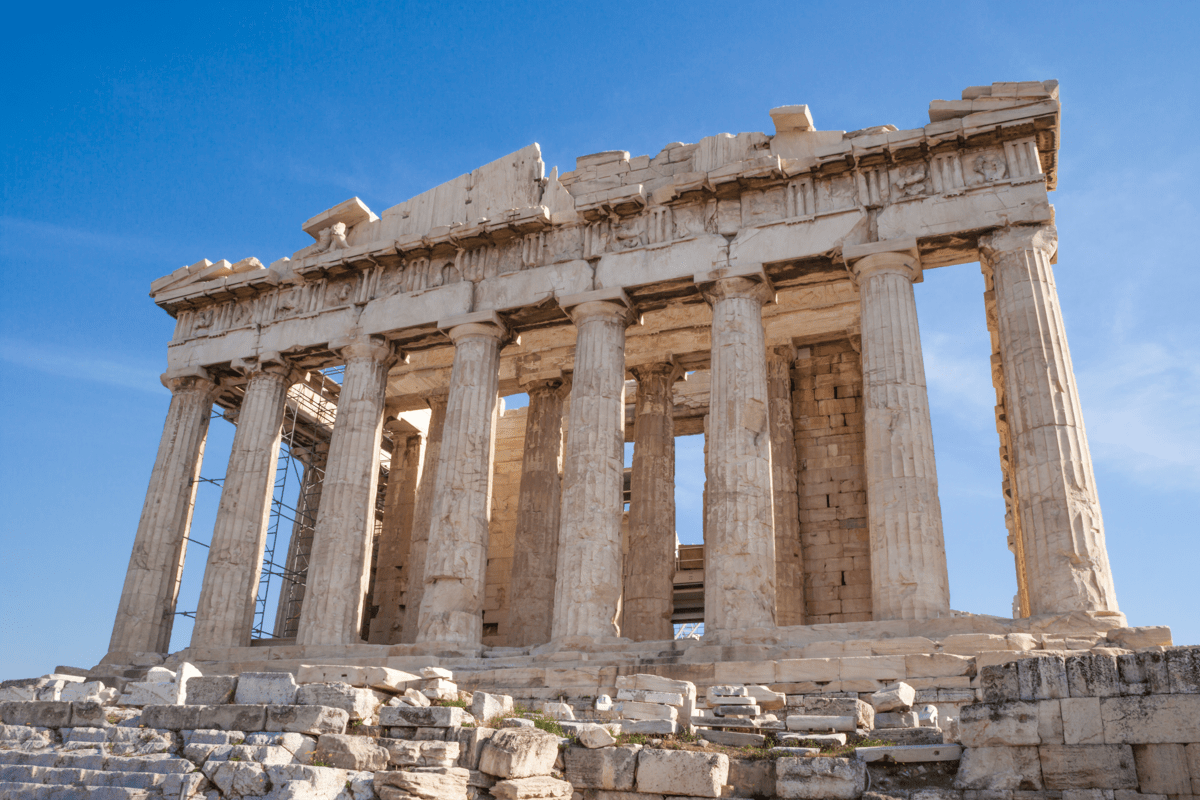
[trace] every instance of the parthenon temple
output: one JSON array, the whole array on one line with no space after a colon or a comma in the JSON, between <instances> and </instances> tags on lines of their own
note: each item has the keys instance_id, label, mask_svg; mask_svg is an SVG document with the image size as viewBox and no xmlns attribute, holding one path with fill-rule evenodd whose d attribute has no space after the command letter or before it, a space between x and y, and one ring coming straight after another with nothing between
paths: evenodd
<instances>
[{"instance_id":1,"label":"parthenon temple","mask_svg":"<svg viewBox=\"0 0 1200 800\"><path fill-rule=\"evenodd\" d=\"M208 537L189 530L210 419L216 410L237 425L207 555L187 660L237 671L321 660L404 668L413 659L454 659L460 670L501 656L512 666L579 660L703 663L797 657L807 645L977 634L1102 635L1126 624L1118 609L1079 397L1053 274L1057 242L1049 194L1056 186L1060 110L1056 81L973 86L957 101L933 101L922 129L818 130L807 105L771 109L772 133L719 134L638 157L619 150L580 156L571 172L547 174L536 143L376 214L354 197L304 222L309 243L289 258L200 261L152 282L151 298L176 320L163 379L172 396L105 663L169 651L187 540ZM986 283L978 311L988 322L1005 521L1018 590L1012 619L952 612L928 397L915 299L926 271L979 264ZM254 625L280 447L304 464L294 523L274 551L282 588L268 621ZM704 434L703 545L678 545L675 501L675 437ZM704 636L675 639L678 625L701 622ZM505 408L512 395L527 395L528 406Z\"/></svg>"}]
</instances>

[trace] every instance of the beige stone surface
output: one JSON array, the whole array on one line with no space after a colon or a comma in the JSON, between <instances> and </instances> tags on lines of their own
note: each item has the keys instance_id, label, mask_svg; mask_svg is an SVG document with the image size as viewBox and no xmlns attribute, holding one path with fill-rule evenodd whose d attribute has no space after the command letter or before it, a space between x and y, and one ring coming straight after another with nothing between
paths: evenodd
<instances>
[{"instance_id":1,"label":"beige stone surface","mask_svg":"<svg viewBox=\"0 0 1200 800\"><path fill-rule=\"evenodd\" d=\"M805 598L803 548L800 536L799 505L797 490L795 431L792 409L793 390L791 369L795 358L795 348L790 344L769 347L767 351L767 380L774 502L775 553L776 565L776 623L781 626L801 625L805 618Z\"/></svg>"},{"instance_id":2,"label":"beige stone surface","mask_svg":"<svg viewBox=\"0 0 1200 800\"><path fill-rule=\"evenodd\" d=\"M1100 712L1103 723L1105 742L1112 744L1200 743L1200 694L1179 694L1175 695L1151 695L1143 697L1108 697L1100 699Z\"/></svg>"},{"instance_id":3,"label":"beige stone surface","mask_svg":"<svg viewBox=\"0 0 1200 800\"><path fill-rule=\"evenodd\" d=\"M1175 796L1193 794L1193 779L1190 773L1186 746L1181 744L1149 744L1147 745L1133 745L1133 750L1139 791L1145 794L1157 794Z\"/></svg>"},{"instance_id":4,"label":"beige stone surface","mask_svg":"<svg viewBox=\"0 0 1200 800\"><path fill-rule=\"evenodd\" d=\"M379 610L371 620L367 641L374 644L391 644L401 642L405 608L405 596L409 569L413 519L420 476L424 438L419 431L406 431L398 427L392 429L393 453L387 482L373 598Z\"/></svg>"},{"instance_id":5,"label":"beige stone surface","mask_svg":"<svg viewBox=\"0 0 1200 800\"><path fill-rule=\"evenodd\" d=\"M636 641L673 639L674 632L671 621L676 550L675 521L675 443L673 385L682 372L676 364L665 361L634 367L633 373L637 381L633 455L629 507L629 550L632 556L625 560L621 634Z\"/></svg>"},{"instance_id":6,"label":"beige stone surface","mask_svg":"<svg viewBox=\"0 0 1200 800\"><path fill-rule=\"evenodd\" d=\"M450 642L469 645L479 643L482 635L482 609L484 600L494 425L497 408L497 374L500 344L505 332L495 324L469 323L452 327L450 334L455 344L455 367L452 375L436 481L436 492L425 560L424 591L418 624L418 642Z\"/></svg>"},{"instance_id":7,"label":"beige stone surface","mask_svg":"<svg viewBox=\"0 0 1200 800\"><path fill-rule=\"evenodd\" d=\"M345 344L339 352L346 365L330 447L308 571L306 593L296 641L302 645L359 643L365 598L368 586L372 544L375 527L375 504L379 471L379 456L388 370L396 357L395 349L384 341L361 339Z\"/></svg>"},{"instance_id":8,"label":"beige stone surface","mask_svg":"<svg viewBox=\"0 0 1200 800\"><path fill-rule=\"evenodd\" d=\"M286 363L263 360L252 369L245 391L222 491L200 594L191 643L193 647L220 647L249 646L277 461L286 393L296 376Z\"/></svg>"},{"instance_id":9,"label":"beige stone surface","mask_svg":"<svg viewBox=\"0 0 1200 800\"><path fill-rule=\"evenodd\" d=\"M867 493L871 534L873 619L923 619L944 616L949 612L949 590L927 393L912 281L919 276L919 263L909 252L881 252L859 259L852 264L862 295L862 335L865 413Z\"/></svg>"},{"instance_id":10,"label":"beige stone surface","mask_svg":"<svg viewBox=\"0 0 1200 800\"><path fill-rule=\"evenodd\" d=\"M617 636L622 568L621 540L624 422L624 345L628 313L623 303L589 300L571 310L578 332L564 459L561 515L552 634L553 639L578 636L596 638Z\"/></svg>"},{"instance_id":11,"label":"beige stone surface","mask_svg":"<svg viewBox=\"0 0 1200 800\"><path fill-rule=\"evenodd\" d=\"M1043 780L1047 790L1092 789L1138 789L1138 777L1132 748L1126 745L1091 745L1075 746L1043 745L1039 750Z\"/></svg>"},{"instance_id":12,"label":"beige stone surface","mask_svg":"<svg viewBox=\"0 0 1200 800\"><path fill-rule=\"evenodd\" d=\"M729 770L729 758L723 754L676 750L644 749L639 753L636 776L636 784L639 792L657 794L715 798L721 796L722 787L726 784Z\"/></svg>"},{"instance_id":13,"label":"beige stone surface","mask_svg":"<svg viewBox=\"0 0 1200 800\"><path fill-rule=\"evenodd\" d=\"M413 520L406 594L404 620L402 624L401 640L404 644L416 642L420 611L424 594L426 558L436 492L437 477L448 402L447 396L443 394L430 395L426 400L431 412Z\"/></svg>"},{"instance_id":14,"label":"beige stone surface","mask_svg":"<svg viewBox=\"0 0 1200 800\"><path fill-rule=\"evenodd\" d=\"M776 795L781 798L807 800L853 800L863 793L866 783L866 763L856 758L836 758L819 756L810 758L781 758L776 761Z\"/></svg>"},{"instance_id":15,"label":"beige stone surface","mask_svg":"<svg viewBox=\"0 0 1200 800\"><path fill-rule=\"evenodd\" d=\"M510 596L520 600L512 603L509 615L509 646L523 646L541 644L549 641L551 634L558 553L561 501L561 469L563 436L563 405L567 388L560 377L528 386L529 404L526 420L510 587Z\"/></svg>"},{"instance_id":16,"label":"beige stone surface","mask_svg":"<svg viewBox=\"0 0 1200 800\"><path fill-rule=\"evenodd\" d=\"M1105 743L1103 723L1100 708L1100 697L1085 697L1083 698L1064 698L1059 701L1061 709L1064 743L1068 745L1092 745Z\"/></svg>"},{"instance_id":17,"label":"beige stone surface","mask_svg":"<svg viewBox=\"0 0 1200 800\"><path fill-rule=\"evenodd\" d=\"M712 390L706 436L705 636L743 628L772 627L775 623L775 587L774 496L772 488L771 443L762 306L768 298L766 286L746 278L724 278L715 282L705 295L713 309L711 370Z\"/></svg>"},{"instance_id":18,"label":"beige stone surface","mask_svg":"<svg viewBox=\"0 0 1200 800\"><path fill-rule=\"evenodd\" d=\"M963 707L959 717L959 740L965 746L971 748L984 748L1002 746L1036 745L1041 743L1039 732L1039 704L1032 702L1010 701L1008 702L985 703Z\"/></svg>"},{"instance_id":19,"label":"beige stone surface","mask_svg":"<svg viewBox=\"0 0 1200 800\"><path fill-rule=\"evenodd\" d=\"M167 652L174 620L178 586L184 564L185 540L188 535L216 384L207 375L162 376L172 395L134 543L109 646L111 652Z\"/></svg>"},{"instance_id":20,"label":"beige stone surface","mask_svg":"<svg viewBox=\"0 0 1200 800\"><path fill-rule=\"evenodd\" d=\"M981 791L1040 791L1043 787L1039 749L1035 746L968 747L963 752L954 786L959 789Z\"/></svg>"},{"instance_id":21,"label":"beige stone surface","mask_svg":"<svg viewBox=\"0 0 1200 800\"><path fill-rule=\"evenodd\" d=\"M532 728L508 728L496 732L484 745L480 759L479 770L501 778L520 778L549 774L558 754L558 737Z\"/></svg>"},{"instance_id":22,"label":"beige stone surface","mask_svg":"<svg viewBox=\"0 0 1200 800\"><path fill-rule=\"evenodd\" d=\"M1008 423L1012 435L1015 485L1032 614L1073 611L1117 611L1117 602L1105 546L1103 525L1074 373L1050 260L1058 247L1055 228L1028 226L1001 231L981 241L980 254L991 266L995 285L1001 361L1003 365Z\"/></svg>"},{"instance_id":23,"label":"beige stone surface","mask_svg":"<svg viewBox=\"0 0 1200 800\"><path fill-rule=\"evenodd\" d=\"M537 776L499 781L490 788L491 795L499 800L536 800L540 798L571 798L573 791L572 783L548 776Z\"/></svg>"}]
</instances>

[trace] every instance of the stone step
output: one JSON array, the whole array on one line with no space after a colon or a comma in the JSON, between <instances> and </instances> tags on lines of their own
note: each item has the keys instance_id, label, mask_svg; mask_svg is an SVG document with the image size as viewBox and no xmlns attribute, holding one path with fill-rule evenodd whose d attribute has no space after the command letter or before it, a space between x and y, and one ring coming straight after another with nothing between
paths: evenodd
<instances>
[{"instance_id":1,"label":"stone step","mask_svg":"<svg viewBox=\"0 0 1200 800\"><path fill-rule=\"evenodd\" d=\"M0 755L0 766L17 765L64 769L102 770L126 772L143 772L161 774L185 774L194 770L195 766L189 760L173 757L168 754L158 754L143 756L112 756L55 751L39 753L30 753L15 751L2 751Z\"/></svg>"},{"instance_id":2,"label":"stone step","mask_svg":"<svg viewBox=\"0 0 1200 800\"><path fill-rule=\"evenodd\" d=\"M6 800L156 800L160 794L137 789L130 789L122 787L60 786L0 781L0 796Z\"/></svg>"},{"instance_id":3,"label":"stone step","mask_svg":"<svg viewBox=\"0 0 1200 800\"><path fill-rule=\"evenodd\" d=\"M0 766L0 781L61 786L120 787L162 794L167 787L175 787L177 796L181 776L158 773L77 769L66 769L21 765Z\"/></svg>"}]
</instances>

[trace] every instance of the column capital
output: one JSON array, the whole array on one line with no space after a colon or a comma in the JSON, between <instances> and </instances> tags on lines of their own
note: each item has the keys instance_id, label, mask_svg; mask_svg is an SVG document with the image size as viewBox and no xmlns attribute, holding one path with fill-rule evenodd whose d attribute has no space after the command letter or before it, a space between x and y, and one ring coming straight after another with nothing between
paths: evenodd
<instances>
[{"instance_id":1,"label":"column capital","mask_svg":"<svg viewBox=\"0 0 1200 800\"><path fill-rule=\"evenodd\" d=\"M563 393L570 389L570 377L559 370L553 371L521 376L518 381L520 387L532 398L536 395L546 395L558 393Z\"/></svg>"},{"instance_id":2,"label":"column capital","mask_svg":"<svg viewBox=\"0 0 1200 800\"><path fill-rule=\"evenodd\" d=\"M665 375L672 384L681 379L686 379L686 370L672 357L670 360L650 361L629 366L628 370L640 382L647 378L657 375Z\"/></svg>"},{"instance_id":3,"label":"column capital","mask_svg":"<svg viewBox=\"0 0 1200 800\"><path fill-rule=\"evenodd\" d=\"M266 352L258 355L234 360L231 364L231 368L244 378L248 380L264 375L276 377L289 386L298 382L304 377L305 370L299 368L287 357L278 352Z\"/></svg>"},{"instance_id":4,"label":"column capital","mask_svg":"<svg viewBox=\"0 0 1200 800\"><path fill-rule=\"evenodd\" d=\"M606 289L601 289L557 298L559 305L577 326L585 321L607 315L623 320L626 326L638 321L639 316L633 303L623 289L615 287Z\"/></svg>"},{"instance_id":5,"label":"column capital","mask_svg":"<svg viewBox=\"0 0 1200 800\"><path fill-rule=\"evenodd\" d=\"M346 362L366 360L383 363L402 361L406 358L393 343L379 336L351 336L329 342L329 348Z\"/></svg>"},{"instance_id":6,"label":"column capital","mask_svg":"<svg viewBox=\"0 0 1200 800\"><path fill-rule=\"evenodd\" d=\"M979 238L979 249L984 258L993 258L997 254L1027 250L1037 250L1043 252L1047 258L1052 258L1057 252L1057 233L1054 225L1025 225L999 229Z\"/></svg>"},{"instance_id":7,"label":"column capital","mask_svg":"<svg viewBox=\"0 0 1200 800\"><path fill-rule=\"evenodd\" d=\"M852 262L848 262L849 269L856 283L860 283L866 278L882 274L896 274L901 275L913 283L918 282L922 279L922 269L919 259L914 255L908 252L899 252L894 251L870 254Z\"/></svg>"},{"instance_id":8,"label":"column capital","mask_svg":"<svg viewBox=\"0 0 1200 800\"><path fill-rule=\"evenodd\" d=\"M741 298L756 300L760 305L764 305L774 299L774 290L766 282L747 277L724 277L704 286L701 290L703 297L710 306L721 300Z\"/></svg>"},{"instance_id":9,"label":"column capital","mask_svg":"<svg viewBox=\"0 0 1200 800\"><path fill-rule=\"evenodd\" d=\"M214 394L219 387L218 381L205 369L200 367L186 367L182 368L169 369L160 376L160 380L165 388L169 389L173 394L182 391L204 391Z\"/></svg>"}]
</instances>

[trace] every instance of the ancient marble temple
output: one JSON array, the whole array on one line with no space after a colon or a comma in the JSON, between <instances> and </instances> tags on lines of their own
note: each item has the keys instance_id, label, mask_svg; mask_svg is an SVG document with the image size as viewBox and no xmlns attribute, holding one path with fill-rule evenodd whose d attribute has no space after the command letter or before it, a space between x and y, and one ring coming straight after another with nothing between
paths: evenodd
<instances>
[{"instance_id":1,"label":"ancient marble temple","mask_svg":"<svg viewBox=\"0 0 1200 800\"><path fill-rule=\"evenodd\" d=\"M252 619L284 419L306 431L306 507L314 521L309 537L291 542L288 564L304 551L279 611L271 648L286 657L446 652L478 655L486 645L573 650L672 640L675 622L704 621L704 643L786 643L811 628L892 636L927 620L974 630L951 609L930 413L915 300L925 271L980 264L987 288L977 307L989 327L1006 528L1018 584L1013 626L1057 619L1092 620L1097 631L1120 623L1079 397L1054 279L1056 236L1048 193L1055 189L1060 109L1055 81L974 86L957 101L931 103L928 125L908 131L885 125L852 132L818 130L803 104L770 110L773 133L720 134L637 157L620 150L580 156L572 172L546 174L536 143L377 214L354 197L303 223L313 243L265 267L257 258L197 262L153 282L151 297L177 321L163 380L172 396L112 635L109 661L168 649L207 427L215 403L237 421L189 649L195 659L250 661ZM703 433L705 445L704 544L686 564L675 536L675 438ZM334 365L344 370L325 425L296 411ZM505 410L503 397L527 394L528 407ZM624 467L625 443L633 442L632 468Z\"/></svg>"}]
</instances>

